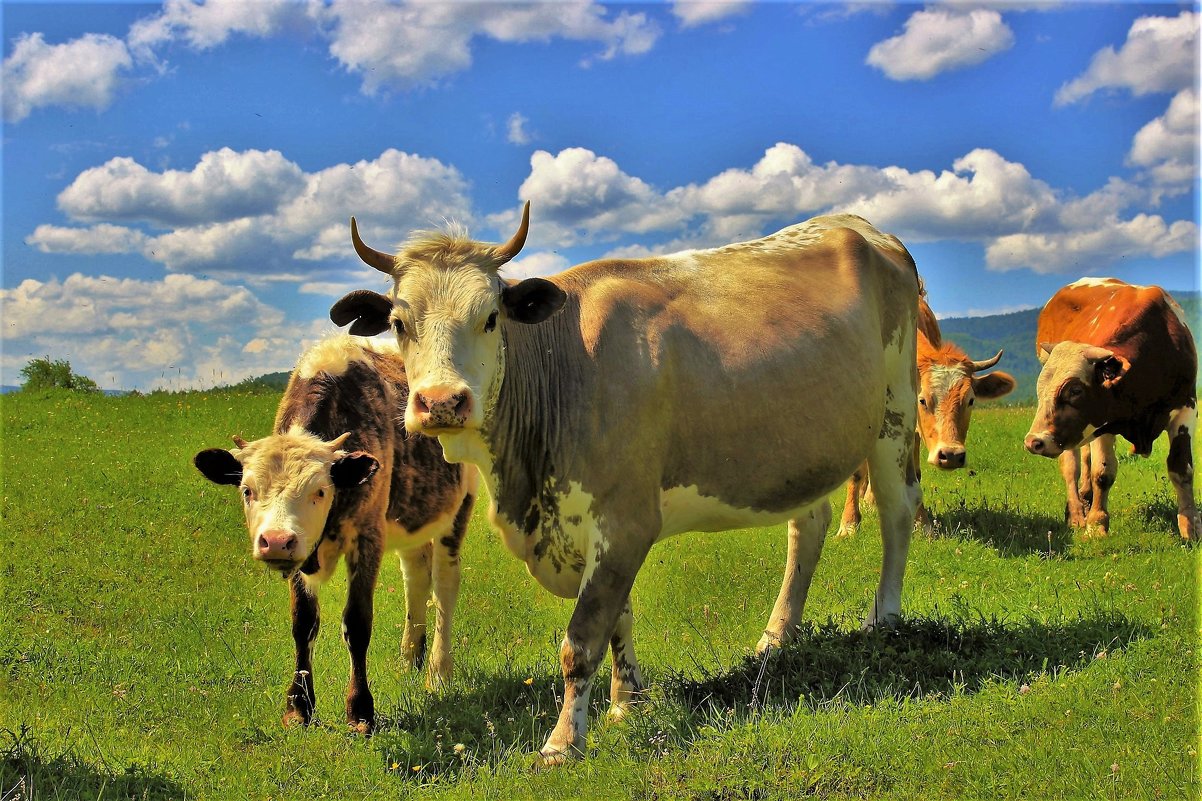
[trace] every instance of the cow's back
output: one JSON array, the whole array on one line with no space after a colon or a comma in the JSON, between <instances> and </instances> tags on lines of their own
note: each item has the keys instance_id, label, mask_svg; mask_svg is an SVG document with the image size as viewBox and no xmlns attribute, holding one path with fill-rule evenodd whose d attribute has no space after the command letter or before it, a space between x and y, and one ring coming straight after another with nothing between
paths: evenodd
<instances>
[{"instance_id":1,"label":"cow's back","mask_svg":"<svg viewBox=\"0 0 1202 801\"><path fill-rule=\"evenodd\" d=\"M683 487L734 506L780 513L828 492L852 473L881 433L887 387L886 360L899 357L906 342L912 375L919 281L911 257L895 238L881 234L860 218L844 215L814 219L753 242L641 261L585 265L560 276L556 282L580 299L578 313L584 346L606 381L590 414L595 435L601 440L620 432L624 444L606 446L612 459L624 448L623 461L649 473L643 478L666 490Z\"/></svg>"}]
</instances>

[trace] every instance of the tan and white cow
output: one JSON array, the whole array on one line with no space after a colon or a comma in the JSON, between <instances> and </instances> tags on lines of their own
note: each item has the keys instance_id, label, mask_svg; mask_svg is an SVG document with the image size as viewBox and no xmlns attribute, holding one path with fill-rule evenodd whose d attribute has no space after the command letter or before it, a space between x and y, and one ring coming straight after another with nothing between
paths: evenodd
<instances>
[{"instance_id":1,"label":"tan and white cow","mask_svg":"<svg viewBox=\"0 0 1202 801\"><path fill-rule=\"evenodd\" d=\"M352 659L346 702L347 721L357 730L370 731L374 723L374 702L367 681L366 656L372 629L374 589L383 552L399 549L406 590L406 625L401 642L402 659L416 668L425 658L428 605L437 617L428 667L428 686L439 685L451 676L450 627L460 582L459 550L474 503L476 470L446 463L435 439L408 436L396 411L409 398L405 371L394 346L377 346L357 338L337 335L316 344L300 358L279 405L272 435L249 443L235 436L235 450L209 449L195 455L194 465L212 482L239 487L254 558L290 580L292 628L297 664L288 694L284 722L311 723L316 701L310 657L319 622L317 591L345 557L349 589L341 628Z\"/></svg>"},{"instance_id":2,"label":"tan and white cow","mask_svg":"<svg viewBox=\"0 0 1202 801\"><path fill-rule=\"evenodd\" d=\"M1195 539L1202 531L1193 493L1192 442L1197 421L1196 400L1197 356L1193 338L1178 304L1160 287L1131 285L1114 278L1084 278L1057 291L1040 312L1036 341L1037 353L1043 365L1037 384L1037 409L1024 445L1031 454L1059 458L1067 495L1066 520L1071 526L1109 532L1108 495L1118 473L1113 441L1118 434L1129 440L1138 455L1148 456L1156 439L1165 431L1169 432L1168 474L1177 496L1179 533L1185 539Z\"/></svg>"},{"instance_id":3,"label":"tan and white cow","mask_svg":"<svg viewBox=\"0 0 1202 801\"><path fill-rule=\"evenodd\" d=\"M391 299L360 289L334 304L330 317L358 334L395 330L413 389L404 415L408 430L438 436L448 459L478 464L492 498L490 517L510 550L547 590L577 600L560 651L566 693L558 722L540 752L544 761L555 764L580 751L585 741L590 685L608 646L613 655L610 716L622 717L643 687L632 644L631 588L650 547L662 538L692 530L712 531L790 521L785 577L758 649L779 645L794 634L831 517L828 497L866 457L872 467L884 541L883 574L865 625L874 625L900 614L903 572L920 491L910 460L917 405L915 341L918 281L913 260L901 243L854 216L819 217L755 241L655 258L592 261L546 279L506 280L498 272L523 246L530 221L527 203L518 233L505 245L486 245L452 232L416 235L394 256L363 245L352 220L352 236L361 259L396 279Z\"/></svg>"},{"instance_id":4,"label":"tan and white cow","mask_svg":"<svg viewBox=\"0 0 1202 801\"><path fill-rule=\"evenodd\" d=\"M943 341L938 323L924 296L920 296L917 338L917 358L919 382L918 435L927 447L929 464L942 470L953 470L965 467L967 460L966 440L976 399L996 399L1012 392L1016 385L1014 378L1003 371L981 374L995 366L1001 360L1002 350L989 360L975 361L951 341ZM862 520L859 501L869 480L867 465L862 465L850 479L838 535L845 536L855 533ZM916 516L924 525L930 522L926 510L921 505ZM917 463L919 449L916 444L914 454Z\"/></svg>"}]
</instances>

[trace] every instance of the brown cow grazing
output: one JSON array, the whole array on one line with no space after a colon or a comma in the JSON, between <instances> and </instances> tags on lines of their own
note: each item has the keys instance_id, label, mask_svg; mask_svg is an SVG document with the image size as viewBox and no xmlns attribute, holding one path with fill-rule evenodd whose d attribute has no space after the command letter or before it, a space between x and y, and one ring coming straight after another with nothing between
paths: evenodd
<instances>
[{"instance_id":1,"label":"brown cow grazing","mask_svg":"<svg viewBox=\"0 0 1202 801\"><path fill-rule=\"evenodd\" d=\"M790 521L785 577L759 649L773 648L794 635L831 517L828 497L866 457L872 467L884 544L883 572L866 626L900 614L902 581L919 488L910 460L917 405L915 343L918 283L914 262L900 242L853 215L820 217L752 242L655 258L590 262L551 277L508 282L497 271L523 247L529 224L528 203L518 233L505 245L486 245L454 233L423 234L411 239L395 257L363 245L352 222L352 236L361 259L394 277L393 298L360 289L334 304L331 319L367 336L393 328L413 387L404 415L408 430L439 436L449 460L477 463L493 498L489 516L510 550L546 589L577 601L559 652L565 685L563 708L540 754L551 765L579 753L585 742L590 684L608 648L612 651L611 716L622 717L643 686L632 643L631 585L654 542L690 530L713 531Z\"/></svg>"},{"instance_id":2,"label":"brown cow grazing","mask_svg":"<svg viewBox=\"0 0 1202 801\"><path fill-rule=\"evenodd\" d=\"M365 660L372 629L374 589L383 552L399 549L405 581L407 618L401 646L403 659L419 668L425 654L427 607L432 585L436 620L427 681L431 687L448 679L452 669L450 626L460 581L458 554L474 502L476 470L446 463L435 439L408 436L396 412L409 400L405 369L393 348L377 346L340 334L324 340L305 353L294 370L277 411L273 435L248 443L235 436L235 450L209 449L196 454L194 464L211 482L240 486L253 557L290 580L292 629L296 652L295 674L288 692L284 723L310 723L316 706L310 653L319 625L317 591L345 556L349 586L342 631L352 661L346 704L349 725L366 734L374 726L374 703L368 684Z\"/></svg>"},{"instance_id":3,"label":"brown cow grazing","mask_svg":"<svg viewBox=\"0 0 1202 801\"><path fill-rule=\"evenodd\" d=\"M1000 371L979 375L997 364L1003 354L1001 350L991 359L975 361L951 341L944 342L936 319L924 297L920 297L917 339L917 358L919 381L918 433L928 449L928 463L942 470L953 470L965 467L967 459L966 441L975 399L995 399L1012 392L1017 383L1010 374ZM838 536L848 536L857 531L862 520L859 501L868 480L867 465L862 465L850 480ZM929 516L921 504L916 515L920 522L929 523ZM913 457L918 461L919 451L916 444Z\"/></svg>"},{"instance_id":4,"label":"brown cow grazing","mask_svg":"<svg viewBox=\"0 0 1202 801\"><path fill-rule=\"evenodd\" d=\"M1132 443L1134 452L1147 457L1161 431L1169 432L1168 474L1177 494L1179 532L1187 540L1197 537L1200 524L1193 494L1192 441L1197 420L1196 403L1197 354L1181 309L1162 288L1131 285L1113 278L1084 278L1059 290L1044 307L1038 321L1037 350L1043 366L1037 384L1038 406L1024 445L1031 454L1059 458L1067 493L1066 517L1068 524L1108 533L1107 496L1118 472L1113 439L1119 434ZM1085 477L1080 477L1082 454L1086 460Z\"/></svg>"}]
</instances>

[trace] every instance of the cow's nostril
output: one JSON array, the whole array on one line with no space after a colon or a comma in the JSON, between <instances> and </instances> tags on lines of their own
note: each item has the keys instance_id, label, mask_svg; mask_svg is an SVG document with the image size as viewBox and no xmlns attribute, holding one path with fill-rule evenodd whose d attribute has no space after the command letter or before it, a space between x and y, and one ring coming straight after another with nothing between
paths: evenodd
<instances>
[{"instance_id":1,"label":"cow's nostril","mask_svg":"<svg viewBox=\"0 0 1202 801\"><path fill-rule=\"evenodd\" d=\"M466 418L470 409L471 402L468 394L460 394L451 399L455 402L454 408L456 416L462 418Z\"/></svg>"},{"instance_id":2,"label":"cow's nostril","mask_svg":"<svg viewBox=\"0 0 1202 801\"><path fill-rule=\"evenodd\" d=\"M297 539L295 535L291 536L285 541L284 546L286 550L290 551L294 550L297 543Z\"/></svg>"},{"instance_id":3,"label":"cow's nostril","mask_svg":"<svg viewBox=\"0 0 1202 801\"><path fill-rule=\"evenodd\" d=\"M426 399L422 394L417 393L415 397L415 403L416 411L420 414L425 414L430 412L430 405Z\"/></svg>"},{"instance_id":4,"label":"cow's nostril","mask_svg":"<svg viewBox=\"0 0 1202 801\"><path fill-rule=\"evenodd\" d=\"M269 543L265 536L260 535L258 539L258 549L261 551L266 551L270 548Z\"/></svg>"}]
</instances>

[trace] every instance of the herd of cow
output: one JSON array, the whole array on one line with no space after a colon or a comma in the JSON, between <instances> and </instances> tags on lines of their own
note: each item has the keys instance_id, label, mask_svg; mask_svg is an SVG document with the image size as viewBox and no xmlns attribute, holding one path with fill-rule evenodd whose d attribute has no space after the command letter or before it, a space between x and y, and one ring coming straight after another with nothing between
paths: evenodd
<instances>
[{"instance_id":1,"label":"herd of cow","mask_svg":"<svg viewBox=\"0 0 1202 801\"><path fill-rule=\"evenodd\" d=\"M319 623L317 590L345 557L349 587L342 628L352 664L345 711L351 727L369 733L375 721L366 668L377 574L384 551L399 549L405 580L407 622L400 651L414 668L428 662L428 686L437 687L451 675L450 626L460 582L459 552L481 478L490 493L489 519L507 547L548 591L577 600L559 653L565 686L560 717L539 754L550 765L580 754L585 740L590 687L607 649L613 658L609 716L626 716L644 688L634 649L630 589L653 543L685 531L716 531L789 521L784 580L756 652L779 647L795 632L832 517L828 497L851 476L840 532L858 526L860 491L870 478L883 538L883 573L864 626L883 624L900 614L902 581L912 529L921 511L919 440L925 441L931 466L963 468L969 419L975 398L996 398L1014 390L1014 378L993 368L1002 354L978 363L941 337L911 256L899 241L851 214L815 218L754 241L654 258L592 261L546 279L507 280L499 269L521 251L529 226L529 203L515 236L500 246L473 241L461 230L416 234L394 256L365 245L351 220L352 241L360 259L394 279L390 296L357 289L333 305L330 319L350 332L321 342L300 358L281 401L271 437L198 453L194 463L211 482L239 486L255 558L289 579L296 666L283 719L309 724L316 708L310 654ZM1084 278L1058 291L1040 314L1038 405L1025 445L1029 453L1061 459L1069 524L1107 531L1107 495L1115 478L1114 437L1121 434L1144 456L1162 431L1169 434L1168 472L1177 494L1180 535L1193 540L1201 529L1191 487L1197 358L1183 313L1161 288ZM365 339L392 329L397 343L382 346ZM433 641L426 659L427 609L433 609Z\"/></svg>"}]
</instances>

